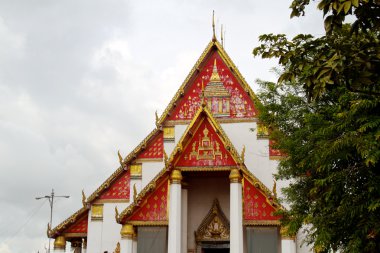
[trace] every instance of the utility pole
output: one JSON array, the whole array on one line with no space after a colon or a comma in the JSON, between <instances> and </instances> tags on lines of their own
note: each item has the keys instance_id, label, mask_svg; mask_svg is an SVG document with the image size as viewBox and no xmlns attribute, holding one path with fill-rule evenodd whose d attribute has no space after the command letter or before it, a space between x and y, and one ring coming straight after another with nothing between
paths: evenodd
<instances>
[{"instance_id":1,"label":"utility pole","mask_svg":"<svg viewBox=\"0 0 380 253\"><path fill-rule=\"evenodd\" d=\"M58 196L54 194L54 190L53 188L50 196L48 195L40 197L36 197L36 200L44 199L48 199L49 200L50 208L50 221L49 225L51 229L52 227L53 209L54 203L54 198L68 198L71 196L67 196L61 195L63 196ZM51 239L49 236L49 240L48 253L50 253L50 243Z\"/></svg>"}]
</instances>

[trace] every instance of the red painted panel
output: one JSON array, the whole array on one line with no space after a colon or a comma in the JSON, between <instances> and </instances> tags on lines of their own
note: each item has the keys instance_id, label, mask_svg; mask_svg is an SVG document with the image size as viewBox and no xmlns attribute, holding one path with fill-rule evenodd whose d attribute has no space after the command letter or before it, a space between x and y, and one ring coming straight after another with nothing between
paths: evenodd
<instances>
[{"instance_id":1,"label":"red painted panel","mask_svg":"<svg viewBox=\"0 0 380 253\"><path fill-rule=\"evenodd\" d=\"M142 201L141 206L128 220L133 221L167 221L168 219L167 207L169 179L167 179L156 188L154 192L150 194L147 198Z\"/></svg>"},{"instance_id":2,"label":"red painted panel","mask_svg":"<svg viewBox=\"0 0 380 253\"><path fill-rule=\"evenodd\" d=\"M269 156L272 157L283 157L284 155L280 150L272 148L273 145L275 145L275 141L271 140L269 140Z\"/></svg>"},{"instance_id":3,"label":"red painted panel","mask_svg":"<svg viewBox=\"0 0 380 253\"><path fill-rule=\"evenodd\" d=\"M176 164L176 166L191 166L189 167L198 166L235 166L236 164L234 160L224 146L218 135L207 119L203 119L203 120L191 139L190 139L188 143L184 144L184 151L181 155Z\"/></svg>"},{"instance_id":4,"label":"red painted panel","mask_svg":"<svg viewBox=\"0 0 380 253\"><path fill-rule=\"evenodd\" d=\"M281 217L273 215L275 211L274 207L269 204L267 200L265 195L253 185L246 179L244 177L243 202L244 200L243 210L243 214L244 220L279 220Z\"/></svg>"},{"instance_id":5,"label":"red painted panel","mask_svg":"<svg viewBox=\"0 0 380 253\"><path fill-rule=\"evenodd\" d=\"M85 215L70 226L65 231L65 233L87 233L88 223L88 213Z\"/></svg>"},{"instance_id":6,"label":"red painted panel","mask_svg":"<svg viewBox=\"0 0 380 253\"><path fill-rule=\"evenodd\" d=\"M117 180L113 182L111 186L101 195L99 199L124 199L128 200L130 197L130 170L128 170L123 173Z\"/></svg>"},{"instance_id":7,"label":"red painted panel","mask_svg":"<svg viewBox=\"0 0 380 253\"><path fill-rule=\"evenodd\" d=\"M138 159L159 159L163 157L163 134L162 132L160 133L148 143L147 148L140 153L137 158Z\"/></svg>"},{"instance_id":8,"label":"red painted panel","mask_svg":"<svg viewBox=\"0 0 380 253\"><path fill-rule=\"evenodd\" d=\"M244 90L231 71L224 62L218 53L214 51L198 74L193 82L186 85L187 87L184 95L177 104L168 120L187 120L192 119L195 113L198 109L200 105L200 96L202 92L202 82L205 92L206 100L210 106L212 112L215 117L226 118L246 118L255 117L257 113L252 100ZM214 70L214 63L216 63L216 70L220 79L220 82L213 86L210 81Z\"/></svg>"}]
</instances>

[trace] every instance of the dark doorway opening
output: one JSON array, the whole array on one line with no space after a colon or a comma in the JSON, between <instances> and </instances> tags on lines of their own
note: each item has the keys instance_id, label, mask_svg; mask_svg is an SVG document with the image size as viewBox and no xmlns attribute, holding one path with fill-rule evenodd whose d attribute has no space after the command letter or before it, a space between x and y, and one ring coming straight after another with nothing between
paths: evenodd
<instances>
[{"instance_id":1,"label":"dark doorway opening","mask_svg":"<svg viewBox=\"0 0 380 253\"><path fill-rule=\"evenodd\" d=\"M205 248L201 251L204 253L228 253L230 252L229 248Z\"/></svg>"}]
</instances>

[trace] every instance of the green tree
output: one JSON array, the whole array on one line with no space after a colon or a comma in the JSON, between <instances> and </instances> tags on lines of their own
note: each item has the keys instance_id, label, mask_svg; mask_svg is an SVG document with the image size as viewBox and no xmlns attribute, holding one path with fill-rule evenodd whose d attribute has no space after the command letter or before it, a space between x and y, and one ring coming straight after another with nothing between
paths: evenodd
<instances>
[{"instance_id":1,"label":"green tree","mask_svg":"<svg viewBox=\"0 0 380 253\"><path fill-rule=\"evenodd\" d=\"M307 224L307 242L312 243L317 251L324 252L340 250L344 252L380 252L380 168L379 164L380 152L380 56L379 29L380 7L378 2L366 0L361 1L321 0L318 6L324 12L326 35L318 38L308 35L299 35L289 41L285 35L260 35L262 44L254 50L254 54L266 58L278 57L281 68L277 84L260 81L262 88L259 94L260 119L272 129L271 138L275 138L278 148L287 154L287 158L280 162L277 177L281 179L291 179L291 184L285 190L285 195L291 209L283 212L283 223L287 226L290 233L294 233ZM309 4L309 0L295 0L292 4L292 16L303 15L305 5ZM343 24L346 15L353 15L356 19L350 24Z\"/></svg>"}]
</instances>

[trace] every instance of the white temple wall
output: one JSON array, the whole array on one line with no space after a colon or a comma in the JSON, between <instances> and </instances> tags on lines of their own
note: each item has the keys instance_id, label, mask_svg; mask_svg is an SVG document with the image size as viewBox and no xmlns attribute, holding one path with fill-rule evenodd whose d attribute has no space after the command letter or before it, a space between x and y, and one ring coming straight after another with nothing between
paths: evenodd
<instances>
[{"instance_id":1,"label":"white temple wall","mask_svg":"<svg viewBox=\"0 0 380 253\"><path fill-rule=\"evenodd\" d=\"M175 144L176 146L184 133L188 126L188 124L184 125L175 125ZM167 153L169 157L170 154L171 153Z\"/></svg>"},{"instance_id":2,"label":"white temple wall","mask_svg":"<svg viewBox=\"0 0 380 253\"><path fill-rule=\"evenodd\" d=\"M262 182L271 190L273 186L273 175L276 171L278 161L269 159L269 139L257 139L257 126L256 122L241 122L239 123L228 123L220 124L225 132L240 155L244 145L246 147L245 154L245 164L250 171ZM285 182L277 182L277 189L281 188L288 183ZM279 196L281 191L278 191Z\"/></svg>"},{"instance_id":3,"label":"white temple wall","mask_svg":"<svg viewBox=\"0 0 380 253\"><path fill-rule=\"evenodd\" d=\"M158 162L143 162L142 165L142 181L141 190L164 168L164 162L162 161ZM133 198L133 194L131 197Z\"/></svg>"},{"instance_id":4,"label":"white temple wall","mask_svg":"<svg viewBox=\"0 0 380 253\"><path fill-rule=\"evenodd\" d=\"M187 239L188 249L195 249L195 240L194 233L198 228L205 217L211 208L214 200L216 197L218 199L222 210L228 219L230 215L230 201L229 197L230 193L230 184L229 180L228 175L226 177L208 178L209 177L201 178L203 177L185 179L189 185L188 192L188 222Z\"/></svg>"},{"instance_id":5,"label":"white temple wall","mask_svg":"<svg viewBox=\"0 0 380 253\"><path fill-rule=\"evenodd\" d=\"M89 212L88 219L88 223L87 242L87 252L95 252L93 253L99 252L102 247L102 235L103 221L101 220L92 221L91 218L91 209Z\"/></svg>"},{"instance_id":6,"label":"white temple wall","mask_svg":"<svg viewBox=\"0 0 380 253\"><path fill-rule=\"evenodd\" d=\"M120 235L121 225L116 222L115 217L115 207L116 205L120 213L122 211L130 204L124 203L104 203L103 210L103 224L102 235L103 233L102 240L102 251L100 252L108 251L109 253L114 251L116 247L117 242L120 242Z\"/></svg>"}]
</instances>

